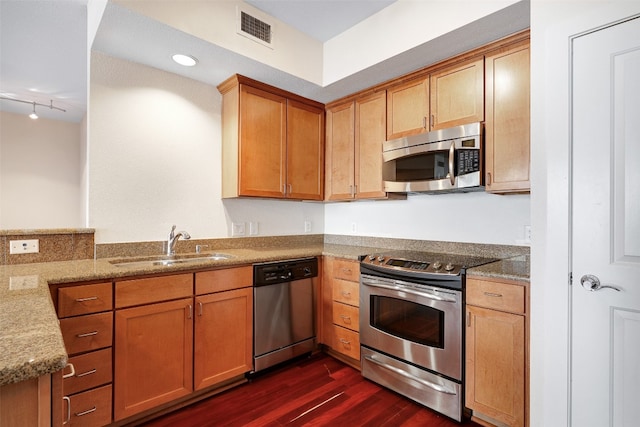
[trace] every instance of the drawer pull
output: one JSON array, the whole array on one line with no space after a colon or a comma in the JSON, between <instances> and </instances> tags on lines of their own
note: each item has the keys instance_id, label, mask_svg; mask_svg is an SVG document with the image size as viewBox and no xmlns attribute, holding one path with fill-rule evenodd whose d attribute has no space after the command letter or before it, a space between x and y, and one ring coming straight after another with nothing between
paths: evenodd
<instances>
[{"instance_id":1,"label":"drawer pull","mask_svg":"<svg viewBox=\"0 0 640 427\"><path fill-rule=\"evenodd\" d=\"M91 413L96 411L98 409L94 406L93 408L88 410L76 413L74 414L79 417L82 416L87 415Z\"/></svg>"},{"instance_id":2,"label":"drawer pull","mask_svg":"<svg viewBox=\"0 0 640 427\"><path fill-rule=\"evenodd\" d=\"M72 377L75 375L75 368L73 364L72 363L68 363L67 366L69 366L71 370L72 371L68 374L63 374L62 378L64 379Z\"/></svg>"},{"instance_id":3,"label":"drawer pull","mask_svg":"<svg viewBox=\"0 0 640 427\"><path fill-rule=\"evenodd\" d=\"M98 297L96 296L94 296L92 297L78 298L74 301L79 302L84 302L89 301L98 300Z\"/></svg>"},{"instance_id":4,"label":"drawer pull","mask_svg":"<svg viewBox=\"0 0 640 427\"><path fill-rule=\"evenodd\" d=\"M63 425L65 425L69 423L71 416L71 402L69 397L65 396L64 395L63 399L67 404L67 414L66 419L63 423Z\"/></svg>"},{"instance_id":5,"label":"drawer pull","mask_svg":"<svg viewBox=\"0 0 640 427\"><path fill-rule=\"evenodd\" d=\"M76 377L78 377L78 378L93 374L97 372L97 370L95 369L90 369L92 370L83 373L77 374Z\"/></svg>"},{"instance_id":6,"label":"drawer pull","mask_svg":"<svg viewBox=\"0 0 640 427\"><path fill-rule=\"evenodd\" d=\"M343 339L345 338L340 338L340 342L344 345L349 345L351 344L350 341Z\"/></svg>"},{"instance_id":7,"label":"drawer pull","mask_svg":"<svg viewBox=\"0 0 640 427\"><path fill-rule=\"evenodd\" d=\"M98 331L93 331L91 332L80 334L75 335L79 338L94 336L98 334Z\"/></svg>"},{"instance_id":8,"label":"drawer pull","mask_svg":"<svg viewBox=\"0 0 640 427\"><path fill-rule=\"evenodd\" d=\"M496 297L500 298L504 295L498 293L484 292L484 295L491 297Z\"/></svg>"},{"instance_id":9,"label":"drawer pull","mask_svg":"<svg viewBox=\"0 0 640 427\"><path fill-rule=\"evenodd\" d=\"M342 291L341 294L346 297L350 297L351 295L351 293L346 291Z\"/></svg>"},{"instance_id":10,"label":"drawer pull","mask_svg":"<svg viewBox=\"0 0 640 427\"><path fill-rule=\"evenodd\" d=\"M352 272L352 270L348 268L343 268L342 271L347 274L351 274Z\"/></svg>"},{"instance_id":11,"label":"drawer pull","mask_svg":"<svg viewBox=\"0 0 640 427\"><path fill-rule=\"evenodd\" d=\"M344 322L349 322L350 324L351 320L351 317L349 316L344 315L340 315L340 316Z\"/></svg>"}]
</instances>

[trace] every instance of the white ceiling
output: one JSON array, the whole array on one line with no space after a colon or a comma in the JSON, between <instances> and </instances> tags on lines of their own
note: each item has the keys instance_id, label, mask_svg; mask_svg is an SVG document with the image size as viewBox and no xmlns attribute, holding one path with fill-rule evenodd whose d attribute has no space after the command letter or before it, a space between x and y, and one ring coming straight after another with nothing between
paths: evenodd
<instances>
[{"instance_id":1,"label":"white ceiling","mask_svg":"<svg viewBox=\"0 0 640 427\"><path fill-rule=\"evenodd\" d=\"M321 87L189 35L111 2L107 4L92 46L93 50L192 78L215 86L236 72L322 102L327 102L406 73L512 33L529 26L529 2L525 0L482 19L341 80L326 87ZM54 105L66 109L66 114L38 106L37 111L41 117L79 122L86 112L87 74L87 0L0 0L0 96L8 96L49 105L52 99ZM251 5L321 41L326 41L391 4L396 0L247 0ZM189 51L201 60L198 67L184 68L163 59L188 45ZM0 110L28 114L33 106L0 99Z\"/></svg>"}]
</instances>

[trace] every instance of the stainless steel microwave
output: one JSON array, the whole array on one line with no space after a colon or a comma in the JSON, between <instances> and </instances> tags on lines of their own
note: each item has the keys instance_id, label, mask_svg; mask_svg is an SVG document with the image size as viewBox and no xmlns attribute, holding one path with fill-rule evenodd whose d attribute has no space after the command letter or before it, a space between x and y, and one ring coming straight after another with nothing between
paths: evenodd
<instances>
[{"instance_id":1,"label":"stainless steel microwave","mask_svg":"<svg viewBox=\"0 0 640 427\"><path fill-rule=\"evenodd\" d=\"M383 174L385 192L416 193L463 192L483 190L483 123L473 123L387 141L383 143L383 159L384 163Z\"/></svg>"}]
</instances>

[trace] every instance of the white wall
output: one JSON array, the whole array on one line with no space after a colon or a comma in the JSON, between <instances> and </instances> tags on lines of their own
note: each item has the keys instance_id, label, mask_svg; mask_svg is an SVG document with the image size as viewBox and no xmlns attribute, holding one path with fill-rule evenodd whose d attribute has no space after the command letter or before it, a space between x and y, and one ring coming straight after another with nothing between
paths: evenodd
<instances>
[{"instance_id":1,"label":"white wall","mask_svg":"<svg viewBox=\"0 0 640 427\"><path fill-rule=\"evenodd\" d=\"M479 192L473 193L428 195L409 195L407 200L375 201L364 201L327 204L325 208L325 234L355 235L463 242L515 245L524 243L524 226L530 224L530 195L514 195L502 196Z\"/></svg>"},{"instance_id":2,"label":"white wall","mask_svg":"<svg viewBox=\"0 0 640 427\"><path fill-rule=\"evenodd\" d=\"M89 172L89 226L96 229L96 243L162 240L173 224L189 232L193 238L217 238L230 236L231 222L258 222L259 235L302 234L305 220L313 221L315 234L323 231L323 204L248 199L224 201L220 200L221 158L221 97L216 88L180 76L94 52L92 56L91 73L89 129L90 141L88 153Z\"/></svg>"},{"instance_id":3,"label":"white wall","mask_svg":"<svg viewBox=\"0 0 640 427\"><path fill-rule=\"evenodd\" d=\"M84 225L80 210L81 200L81 124L40 118L34 121L24 114L0 112L0 229L18 229L80 227Z\"/></svg>"}]
</instances>

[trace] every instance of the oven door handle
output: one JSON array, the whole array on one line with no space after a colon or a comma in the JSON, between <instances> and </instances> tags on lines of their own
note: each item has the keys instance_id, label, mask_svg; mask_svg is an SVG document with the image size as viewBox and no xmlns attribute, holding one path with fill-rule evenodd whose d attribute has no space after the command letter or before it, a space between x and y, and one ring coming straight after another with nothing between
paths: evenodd
<instances>
[{"instance_id":1,"label":"oven door handle","mask_svg":"<svg viewBox=\"0 0 640 427\"><path fill-rule=\"evenodd\" d=\"M448 298L425 292L420 292L409 289L404 288L400 286L394 286L383 284L378 282L362 281L363 285L374 287L404 292L410 294L431 299L434 300L446 302L456 303L458 301L454 298Z\"/></svg>"},{"instance_id":2,"label":"oven door handle","mask_svg":"<svg viewBox=\"0 0 640 427\"><path fill-rule=\"evenodd\" d=\"M376 360L374 356L364 356L365 359L383 368L393 372L406 378L419 383L436 391L443 393L453 395L457 395L456 391L446 387L423 379L415 376L408 372L404 370L384 363L378 360Z\"/></svg>"}]
</instances>

